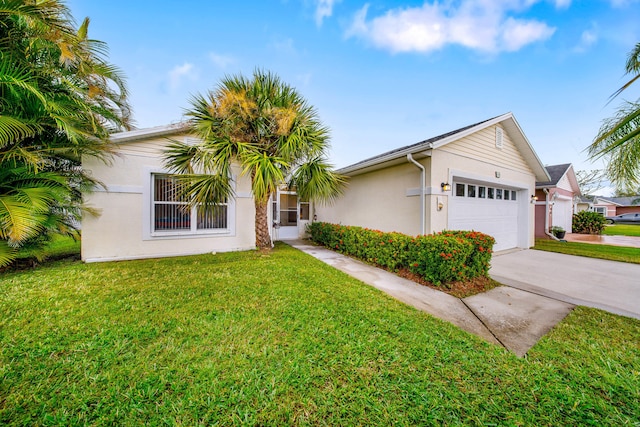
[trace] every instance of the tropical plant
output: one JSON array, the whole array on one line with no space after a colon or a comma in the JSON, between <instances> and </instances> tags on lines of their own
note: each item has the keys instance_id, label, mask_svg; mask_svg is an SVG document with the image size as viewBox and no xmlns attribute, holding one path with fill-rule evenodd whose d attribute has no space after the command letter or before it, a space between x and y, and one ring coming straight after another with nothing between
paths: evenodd
<instances>
[{"instance_id":1,"label":"tropical plant","mask_svg":"<svg viewBox=\"0 0 640 427\"><path fill-rule=\"evenodd\" d=\"M130 116L125 83L119 70L105 61L106 44L88 38L88 17L76 30L69 10L59 1L5 0L0 5L0 173L3 179L0 191L0 266L10 262L16 250L27 242L37 240L49 233L67 234L77 226L81 204L81 191L89 189L95 184L80 166L81 156L96 156L107 160L110 150L109 133L128 128Z\"/></svg>"},{"instance_id":2,"label":"tropical plant","mask_svg":"<svg viewBox=\"0 0 640 427\"><path fill-rule=\"evenodd\" d=\"M268 200L282 184L294 189L301 198L309 200L330 201L340 194L345 179L334 172L326 159L330 132L319 120L317 113L297 91L272 73L256 70L251 79L238 75L223 78L216 90L191 98L191 107L186 113L190 123L190 131L202 141L194 145L173 140L165 154L166 165L183 183L183 192L193 205L212 206L234 196L230 182L232 162L237 162L242 168L242 174L250 176L255 208L256 246L261 249L271 248L268 221Z\"/></svg>"},{"instance_id":3,"label":"tropical plant","mask_svg":"<svg viewBox=\"0 0 640 427\"><path fill-rule=\"evenodd\" d=\"M605 226L605 217L598 212L588 211L581 211L573 215L572 224L572 232L582 234L601 234Z\"/></svg>"},{"instance_id":4,"label":"tropical plant","mask_svg":"<svg viewBox=\"0 0 640 427\"><path fill-rule=\"evenodd\" d=\"M605 119L594 141L587 149L591 159L606 158L607 162L606 171L608 177L619 189L632 188L640 185L640 102L625 101L618 109L613 117ZM640 43L637 43L628 56L625 69L627 73L633 77L611 96L611 100L618 96L640 78Z\"/></svg>"}]
</instances>

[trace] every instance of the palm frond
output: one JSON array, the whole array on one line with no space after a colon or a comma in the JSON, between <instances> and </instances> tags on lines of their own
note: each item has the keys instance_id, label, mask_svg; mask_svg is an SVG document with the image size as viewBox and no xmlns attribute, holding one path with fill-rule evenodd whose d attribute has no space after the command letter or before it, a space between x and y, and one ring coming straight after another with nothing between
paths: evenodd
<instances>
[{"instance_id":1,"label":"palm frond","mask_svg":"<svg viewBox=\"0 0 640 427\"><path fill-rule=\"evenodd\" d=\"M303 199L331 203L338 197L342 195L347 181L346 177L333 171L333 166L324 159L319 157L316 157L298 166L292 175L289 182L289 187L295 187L299 196Z\"/></svg>"}]
</instances>

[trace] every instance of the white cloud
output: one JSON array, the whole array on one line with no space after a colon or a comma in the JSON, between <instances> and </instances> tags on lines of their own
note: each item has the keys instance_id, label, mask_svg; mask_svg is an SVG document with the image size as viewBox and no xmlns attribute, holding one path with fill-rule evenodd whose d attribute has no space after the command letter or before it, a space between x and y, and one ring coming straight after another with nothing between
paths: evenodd
<instances>
[{"instance_id":1,"label":"white cloud","mask_svg":"<svg viewBox=\"0 0 640 427\"><path fill-rule=\"evenodd\" d=\"M560 9L564 9L568 8L571 4L571 0L555 0L555 4L556 8Z\"/></svg>"},{"instance_id":2,"label":"white cloud","mask_svg":"<svg viewBox=\"0 0 640 427\"><path fill-rule=\"evenodd\" d=\"M184 63L184 64L176 66L168 73L169 85L171 89L175 89L180 86L181 82L186 78L192 80L196 80L197 76L193 64L189 63Z\"/></svg>"},{"instance_id":3,"label":"white cloud","mask_svg":"<svg viewBox=\"0 0 640 427\"><path fill-rule=\"evenodd\" d=\"M208 54L209 58L217 67L221 68L225 68L235 62L235 58L232 57L227 55L223 55L212 52Z\"/></svg>"},{"instance_id":4,"label":"white cloud","mask_svg":"<svg viewBox=\"0 0 640 427\"><path fill-rule=\"evenodd\" d=\"M527 10L536 0L468 0L456 5L452 2L434 3L425 2L421 7L413 7L393 9L380 16L367 20L368 4L357 12L347 33L347 37L356 36L370 41L377 47L394 52L432 52L450 44L455 44L483 52L516 51L529 44L548 39L556 30L540 20L520 19L509 16L507 12Z\"/></svg>"},{"instance_id":5,"label":"white cloud","mask_svg":"<svg viewBox=\"0 0 640 427\"><path fill-rule=\"evenodd\" d=\"M580 40L578 44L574 49L575 52L581 53L586 51L594 44L598 41L598 35L595 27L591 28L582 32Z\"/></svg>"},{"instance_id":6,"label":"white cloud","mask_svg":"<svg viewBox=\"0 0 640 427\"><path fill-rule=\"evenodd\" d=\"M332 16L334 4L338 3L341 0L316 0L316 5L315 18L316 24L319 28L322 24L323 19Z\"/></svg>"}]
</instances>

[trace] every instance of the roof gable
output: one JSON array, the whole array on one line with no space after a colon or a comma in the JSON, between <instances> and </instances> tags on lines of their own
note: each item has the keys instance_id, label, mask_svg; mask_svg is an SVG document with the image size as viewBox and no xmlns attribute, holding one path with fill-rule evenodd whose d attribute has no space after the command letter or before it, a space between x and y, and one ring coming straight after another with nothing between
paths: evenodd
<instances>
[{"instance_id":1,"label":"roof gable","mask_svg":"<svg viewBox=\"0 0 640 427\"><path fill-rule=\"evenodd\" d=\"M460 128L450 132L410 145L399 148L364 160L346 167L339 170L340 174L355 175L382 167L403 161L408 154L426 156L430 156L430 150L437 149L467 136L494 125L500 123L511 139L535 175L536 179L543 180L549 179L547 172L511 112L502 115Z\"/></svg>"},{"instance_id":2,"label":"roof gable","mask_svg":"<svg viewBox=\"0 0 640 427\"><path fill-rule=\"evenodd\" d=\"M551 165L545 167L551 179L548 181L540 181L536 182L536 188L549 188L558 187L560 183L564 180L568 181L572 191L577 194L581 194L576 174L571 163L567 163L567 164Z\"/></svg>"}]
</instances>

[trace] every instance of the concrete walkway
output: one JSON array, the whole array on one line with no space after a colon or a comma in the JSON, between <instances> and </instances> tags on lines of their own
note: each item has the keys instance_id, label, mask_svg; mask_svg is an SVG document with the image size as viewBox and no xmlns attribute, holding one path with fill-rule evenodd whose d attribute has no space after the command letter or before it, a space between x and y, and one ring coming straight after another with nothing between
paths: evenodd
<instances>
[{"instance_id":1,"label":"concrete walkway","mask_svg":"<svg viewBox=\"0 0 640 427\"><path fill-rule=\"evenodd\" d=\"M332 251L320 246L316 246L307 241L286 241L290 245L384 292L405 303L439 318L450 322L467 331L479 336L492 343L503 346L521 357L543 336L572 310L575 305L510 287L500 287L482 294L463 299L458 298L422 285Z\"/></svg>"},{"instance_id":2,"label":"concrete walkway","mask_svg":"<svg viewBox=\"0 0 640 427\"><path fill-rule=\"evenodd\" d=\"M640 319L640 265L534 250L523 250L494 255L490 272L491 277L508 286L572 304L598 308L616 314Z\"/></svg>"}]
</instances>

